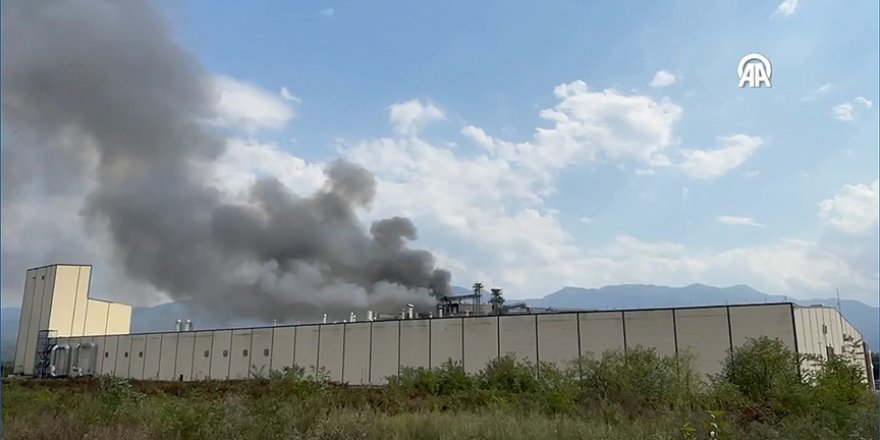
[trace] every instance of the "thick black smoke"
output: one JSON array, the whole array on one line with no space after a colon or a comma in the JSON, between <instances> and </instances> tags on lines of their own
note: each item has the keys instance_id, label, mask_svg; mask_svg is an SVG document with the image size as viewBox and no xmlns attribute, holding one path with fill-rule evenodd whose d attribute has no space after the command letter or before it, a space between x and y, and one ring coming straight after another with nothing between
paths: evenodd
<instances>
[{"instance_id":1,"label":"thick black smoke","mask_svg":"<svg viewBox=\"0 0 880 440\"><path fill-rule=\"evenodd\" d=\"M170 26L148 1L56 0L14 0L2 2L2 38L3 200L21 196L24 187L37 185L48 193L88 185L88 196L81 212L90 224L106 228L119 263L130 277L145 282L177 299L189 299L222 313L273 319L374 308L395 309L405 302L426 306L432 302L430 293L446 294L450 273L436 268L431 253L407 248L407 242L416 239L416 229L408 219L398 217L375 222L367 233L357 218L358 210L369 208L376 191L375 179L368 170L340 160L327 166L325 187L306 198L290 192L272 177L258 181L251 189L249 203L231 204L209 182L210 165L225 152L223 140L202 122L213 118L218 97L202 67L173 40Z\"/></svg>"}]
</instances>

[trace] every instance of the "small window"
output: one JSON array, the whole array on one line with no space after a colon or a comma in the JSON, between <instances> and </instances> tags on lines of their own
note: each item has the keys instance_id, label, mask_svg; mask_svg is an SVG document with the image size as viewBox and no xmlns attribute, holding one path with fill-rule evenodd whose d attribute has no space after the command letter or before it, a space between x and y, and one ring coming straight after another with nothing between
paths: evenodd
<instances>
[{"instance_id":1,"label":"small window","mask_svg":"<svg viewBox=\"0 0 880 440\"><path fill-rule=\"evenodd\" d=\"M225 357L223 358L228 357L228 350L223 349L222 356Z\"/></svg>"},{"instance_id":2,"label":"small window","mask_svg":"<svg viewBox=\"0 0 880 440\"><path fill-rule=\"evenodd\" d=\"M242 353L244 357L248 356L248 351L247 349L243 349Z\"/></svg>"},{"instance_id":3,"label":"small window","mask_svg":"<svg viewBox=\"0 0 880 440\"><path fill-rule=\"evenodd\" d=\"M128 358L129 354L127 351L125 352L124 353L124 358Z\"/></svg>"},{"instance_id":4,"label":"small window","mask_svg":"<svg viewBox=\"0 0 880 440\"><path fill-rule=\"evenodd\" d=\"M270 350L268 349L264 349L263 353L265 354L263 355L268 357L270 353Z\"/></svg>"},{"instance_id":5,"label":"small window","mask_svg":"<svg viewBox=\"0 0 880 440\"><path fill-rule=\"evenodd\" d=\"M105 352L105 358L109 358L109 352Z\"/></svg>"},{"instance_id":6,"label":"small window","mask_svg":"<svg viewBox=\"0 0 880 440\"><path fill-rule=\"evenodd\" d=\"M143 351L140 351L138 355L139 358L142 358L143 356Z\"/></svg>"},{"instance_id":7,"label":"small window","mask_svg":"<svg viewBox=\"0 0 880 440\"><path fill-rule=\"evenodd\" d=\"M205 350L204 352L204 356L205 358L209 357L209 350Z\"/></svg>"},{"instance_id":8,"label":"small window","mask_svg":"<svg viewBox=\"0 0 880 440\"><path fill-rule=\"evenodd\" d=\"M822 330L823 334L827 334L827 325L822 324L824 325L822 325Z\"/></svg>"}]
</instances>

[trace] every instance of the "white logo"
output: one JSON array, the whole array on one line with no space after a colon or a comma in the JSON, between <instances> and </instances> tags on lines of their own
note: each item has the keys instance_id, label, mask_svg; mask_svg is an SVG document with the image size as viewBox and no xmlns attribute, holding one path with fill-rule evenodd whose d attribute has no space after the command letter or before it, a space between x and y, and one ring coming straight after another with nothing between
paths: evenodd
<instances>
[{"instance_id":1,"label":"white logo","mask_svg":"<svg viewBox=\"0 0 880 440\"><path fill-rule=\"evenodd\" d=\"M741 58L738 65L739 82L738 87L742 88L746 85L752 88L758 88L764 85L769 89L771 86L771 81L772 67L770 61L763 55L756 53L751 53Z\"/></svg>"}]
</instances>

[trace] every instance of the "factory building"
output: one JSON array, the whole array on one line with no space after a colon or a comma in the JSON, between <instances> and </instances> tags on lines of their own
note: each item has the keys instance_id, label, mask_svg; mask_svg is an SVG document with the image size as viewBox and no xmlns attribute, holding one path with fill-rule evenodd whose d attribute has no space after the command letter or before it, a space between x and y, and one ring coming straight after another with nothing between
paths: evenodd
<instances>
[{"instance_id":1,"label":"factory building","mask_svg":"<svg viewBox=\"0 0 880 440\"><path fill-rule=\"evenodd\" d=\"M874 381L870 354L860 335L835 309L821 306L802 307L789 303L755 304L603 311L556 311L543 313L451 314L448 300L441 307L448 312L426 317L414 317L411 311L387 317L369 312L367 320L343 322L233 329L193 330L191 326L179 326L172 332L129 334L131 308L116 304L92 306L88 294L89 266L58 265L29 270L14 370L16 374L46 376L85 375L109 375L142 380L166 380L245 379L292 366L324 369L332 380L352 384L382 384L405 367L437 367L449 360L460 363L468 373L477 373L494 357L510 354L533 363L548 362L563 365L589 353L599 357L605 350L624 350L638 346L653 348L665 356L687 351L696 357L696 371L705 374L719 373L728 350L758 336L777 338L797 352L823 356L845 353L864 370L867 381Z\"/></svg>"}]
</instances>

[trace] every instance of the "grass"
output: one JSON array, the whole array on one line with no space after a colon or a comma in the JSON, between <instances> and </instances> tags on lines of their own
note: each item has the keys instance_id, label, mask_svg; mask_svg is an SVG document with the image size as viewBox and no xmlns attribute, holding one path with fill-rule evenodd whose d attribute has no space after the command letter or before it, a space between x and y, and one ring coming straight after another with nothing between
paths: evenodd
<instances>
[{"instance_id":1,"label":"grass","mask_svg":"<svg viewBox=\"0 0 880 440\"><path fill-rule=\"evenodd\" d=\"M710 381L698 381L686 358L667 358L643 349L607 353L600 359L583 359L565 370L549 365L532 365L507 357L497 359L478 375L466 375L459 365L449 363L438 369L410 369L391 379L388 387L354 387L330 384L319 374L309 374L298 368L270 374L268 378L243 381L210 381L193 383L128 381L109 377L81 380L8 380L3 383L2 401L3 438L16 439L402 439L746 439L874 439L878 436L877 398L862 385L847 363L834 360L824 363L816 377L807 378L791 373L793 354L775 341L761 339L730 354L724 373Z\"/></svg>"}]
</instances>

